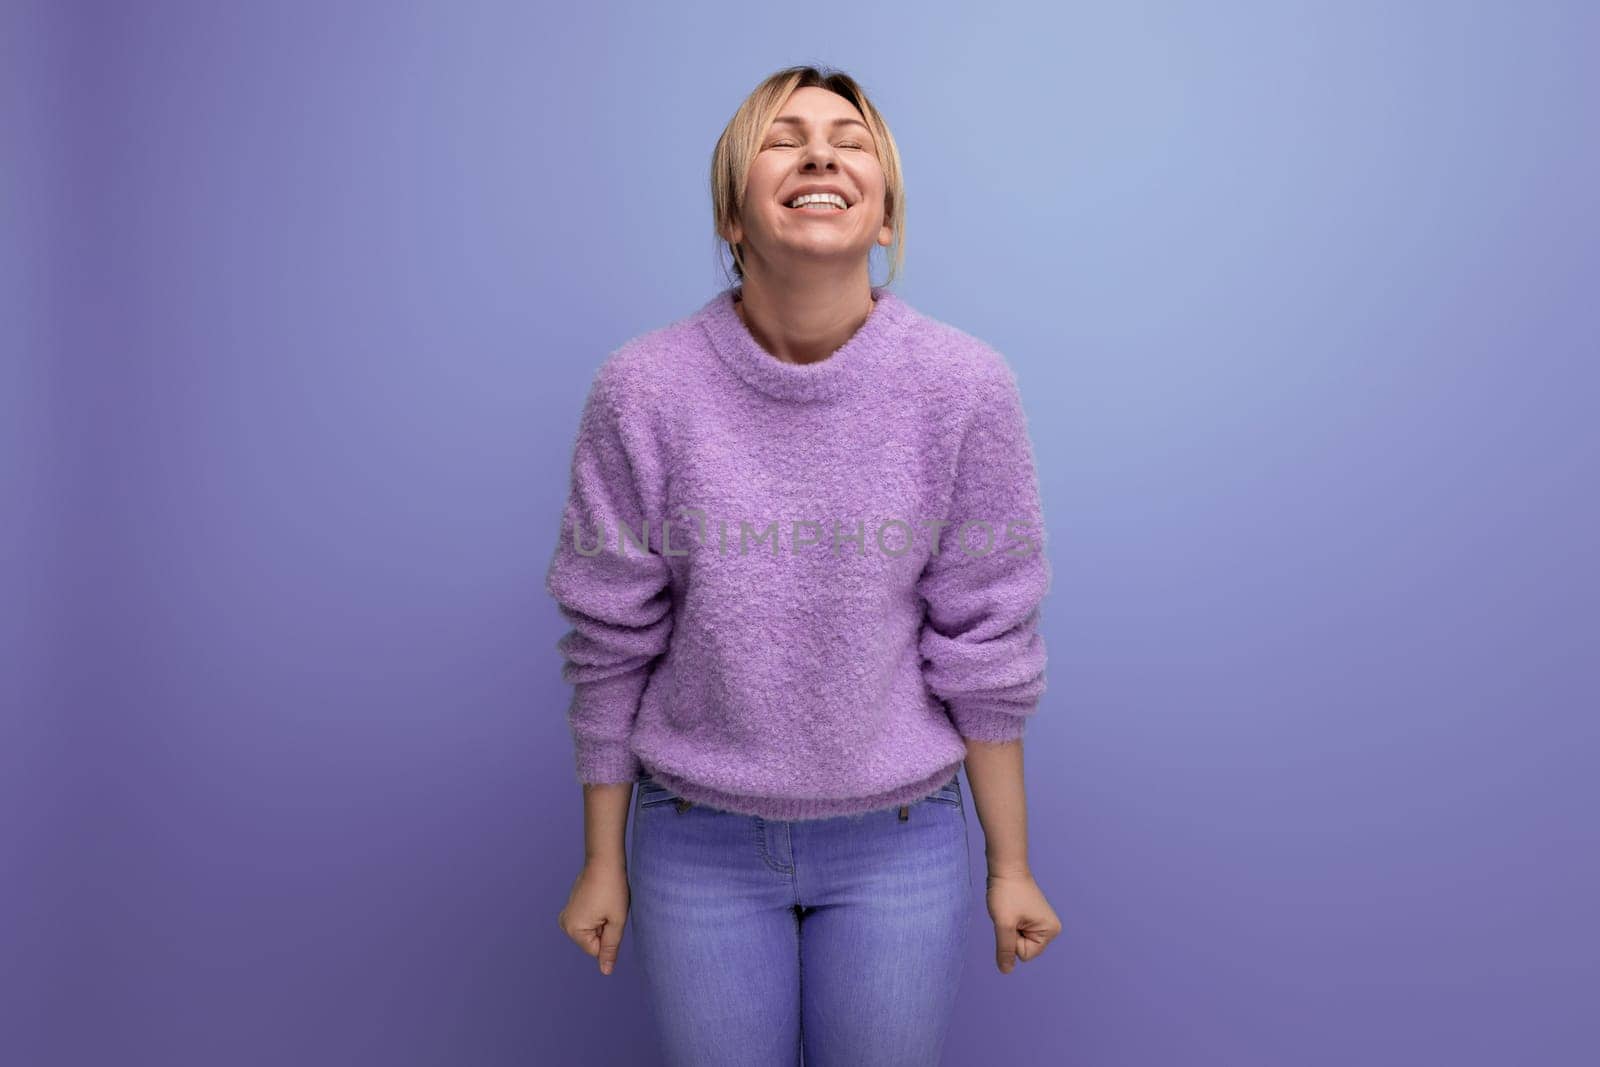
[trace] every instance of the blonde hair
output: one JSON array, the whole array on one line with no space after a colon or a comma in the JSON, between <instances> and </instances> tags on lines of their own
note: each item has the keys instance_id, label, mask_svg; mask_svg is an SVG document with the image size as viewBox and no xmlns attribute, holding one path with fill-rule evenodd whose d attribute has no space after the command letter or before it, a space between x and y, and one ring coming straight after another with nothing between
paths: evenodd
<instances>
[{"instance_id":1,"label":"blonde hair","mask_svg":"<svg viewBox=\"0 0 1600 1067\"><path fill-rule=\"evenodd\" d=\"M801 87L818 87L834 92L856 107L871 130L885 182L885 221L895 232L888 255L890 275L884 284L891 284L904 268L905 197L899 153L886 121L857 82L845 72L806 65L784 68L766 78L743 100L718 139L711 157L710 181L716 238L731 252L734 273L743 280L744 265L740 247L726 240L732 224L740 219L748 171L771 124L792 92Z\"/></svg>"}]
</instances>

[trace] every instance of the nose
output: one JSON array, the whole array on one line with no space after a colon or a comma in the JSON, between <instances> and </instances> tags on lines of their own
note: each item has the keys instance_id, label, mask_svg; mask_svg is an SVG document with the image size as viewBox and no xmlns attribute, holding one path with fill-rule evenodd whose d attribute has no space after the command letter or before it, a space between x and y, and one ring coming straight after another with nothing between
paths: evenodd
<instances>
[{"instance_id":1,"label":"nose","mask_svg":"<svg viewBox=\"0 0 1600 1067\"><path fill-rule=\"evenodd\" d=\"M804 161L802 169L809 171L814 170L819 162L827 170L837 170L837 154L831 145L825 142L819 143L813 141L808 144L805 150Z\"/></svg>"}]
</instances>

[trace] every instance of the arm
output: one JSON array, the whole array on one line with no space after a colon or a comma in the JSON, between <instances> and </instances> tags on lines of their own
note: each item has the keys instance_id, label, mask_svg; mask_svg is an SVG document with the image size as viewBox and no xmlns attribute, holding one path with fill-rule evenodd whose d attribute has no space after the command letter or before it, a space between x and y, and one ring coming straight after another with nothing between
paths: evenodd
<instances>
[{"instance_id":1,"label":"arm","mask_svg":"<svg viewBox=\"0 0 1600 1067\"><path fill-rule=\"evenodd\" d=\"M984 830L987 865L986 903L994 925L997 969L1006 975L1013 971L1017 961L1027 962L1037 957L1062 930L1061 922L1038 885L1028 862L1026 799L1023 780L1023 756L1021 739L1002 743L969 742L966 767L974 803Z\"/></svg>"},{"instance_id":2,"label":"arm","mask_svg":"<svg viewBox=\"0 0 1600 1067\"><path fill-rule=\"evenodd\" d=\"M632 788L630 783L583 785L585 813L585 860L569 894L568 902L558 915L558 926L586 953L596 958L601 974L611 975L620 951L620 945L629 907L629 888L625 858L624 835Z\"/></svg>"},{"instance_id":3,"label":"arm","mask_svg":"<svg viewBox=\"0 0 1600 1067\"><path fill-rule=\"evenodd\" d=\"M1028 870L1020 740L1045 688L1046 651L1037 625L1052 574L1043 545L1043 518L1034 459L1019 391L1008 366L978 385L978 395L960 450L944 536L918 582L928 612L920 643L929 688L946 703L954 726L968 743L967 770L988 845L991 869ZM984 555L984 527L972 525L963 541L961 523L988 523L996 531L992 549ZM1015 521L1018 537L1005 537L1006 524Z\"/></svg>"},{"instance_id":4,"label":"arm","mask_svg":"<svg viewBox=\"0 0 1600 1067\"><path fill-rule=\"evenodd\" d=\"M573 736L578 781L584 785L632 784L642 768L628 745L640 698L657 658L667 650L672 626L670 576L667 562L658 552L641 549L632 538L637 537L652 549L658 540L645 537L649 513L644 496L659 467L659 458L651 454L649 433L629 432L615 397L618 374L611 363L597 373L581 417L572 461L571 484L558 544L547 573L546 586L571 628L557 643L564 658L562 677L574 687L567 718Z\"/></svg>"},{"instance_id":5,"label":"arm","mask_svg":"<svg viewBox=\"0 0 1600 1067\"><path fill-rule=\"evenodd\" d=\"M1028 856L1026 799L1024 786L1022 741L998 742L969 741L965 765L975 810L984 829L987 866L991 878L1013 876L1032 877Z\"/></svg>"},{"instance_id":6,"label":"arm","mask_svg":"<svg viewBox=\"0 0 1600 1067\"><path fill-rule=\"evenodd\" d=\"M928 607L921 643L925 677L931 690L944 701L954 726L967 742L966 769L976 812L984 831L988 868L987 903L995 925L998 969L1009 974L1016 960L1030 961L1060 929L1060 923L1035 882L1029 865L1022 740L1028 717L1035 713L1045 686L1046 652L1037 624L1052 574L1044 548L1044 527L1036 469L1020 396L1009 366L982 385L960 452L945 537L918 582ZM989 523L994 531L993 550L984 554L986 532L977 522ZM974 522L963 540L961 525Z\"/></svg>"},{"instance_id":7,"label":"arm","mask_svg":"<svg viewBox=\"0 0 1600 1067\"><path fill-rule=\"evenodd\" d=\"M570 492L564 509L560 539L547 574L546 587L571 627L557 643L563 657L562 678L575 687L567 716L574 743L576 771L584 796L584 864L557 922L610 975L617 957L628 906L625 837L629 803L640 766L628 745L640 697L657 657L667 649L672 622L669 574L664 558L620 538L622 523L649 546L642 490L655 469L647 437L628 434L613 399L612 367L606 365L596 376L581 417L572 463Z\"/></svg>"},{"instance_id":8,"label":"arm","mask_svg":"<svg viewBox=\"0 0 1600 1067\"><path fill-rule=\"evenodd\" d=\"M916 587L928 610L919 643L928 687L943 701L958 732L968 741L1007 742L1020 740L1045 688L1046 649L1037 624L1052 575L1044 544L1044 526L1036 468L1020 394L1010 368L1002 365L974 386L976 397L959 450L946 524Z\"/></svg>"}]
</instances>

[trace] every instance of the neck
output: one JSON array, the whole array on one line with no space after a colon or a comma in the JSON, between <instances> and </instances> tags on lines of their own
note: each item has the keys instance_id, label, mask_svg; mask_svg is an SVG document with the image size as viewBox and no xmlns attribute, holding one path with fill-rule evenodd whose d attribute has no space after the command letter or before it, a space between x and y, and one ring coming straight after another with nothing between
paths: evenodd
<instances>
[{"instance_id":1,"label":"neck","mask_svg":"<svg viewBox=\"0 0 1600 1067\"><path fill-rule=\"evenodd\" d=\"M785 363L810 364L829 358L857 332L872 313L876 303L864 268L857 277L832 285L769 284L756 276L745 276L735 308L751 335L775 358Z\"/></svg>"}]
</instances>

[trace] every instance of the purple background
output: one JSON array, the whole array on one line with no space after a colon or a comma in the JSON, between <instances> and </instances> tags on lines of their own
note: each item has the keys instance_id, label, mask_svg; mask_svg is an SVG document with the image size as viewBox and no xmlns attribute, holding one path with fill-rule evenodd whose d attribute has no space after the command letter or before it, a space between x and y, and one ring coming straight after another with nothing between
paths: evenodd
<instances>
[{"instance_id":1,"label":"purple background","mask_svg":"<svg viewBox=\"0 0 1600 1067\"><path fill-rule=\"evenodd\" d=\"M981 899L948 1062L1164 1067L1592 1064L1600 1037L1597 631L1600 165L1593 4L1265 3L832 7L816 19L773 5L9 4L0 25L5 566L0 1061L17 1064L402 1065L656 1062L633 956L608 979L555 926L581 857L581 814L554 641L563 629L543 590L582 396L597 363L623 340L693 311L719 286L704 175L712 142L744 92L787 62L831 62L860 75L894 125L909 177L907 300L1001 348L1019 371L1038 450L1057 581L1044 613L1052 682L1026 748L1033 866L1067 928L1043 959L1000 977Z\"/></svg>"}]
</instances>

